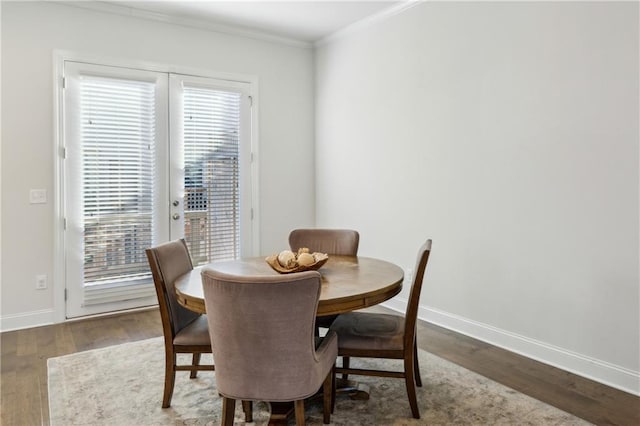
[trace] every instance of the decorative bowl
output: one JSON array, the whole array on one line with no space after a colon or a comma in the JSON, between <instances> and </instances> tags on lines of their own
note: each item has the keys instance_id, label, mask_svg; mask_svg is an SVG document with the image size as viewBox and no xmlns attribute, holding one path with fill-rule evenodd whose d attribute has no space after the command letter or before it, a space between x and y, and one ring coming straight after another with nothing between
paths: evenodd
<instances>
[{"instance_id":1,"label":"decorative bowl","mask_svg":"<svg viewBox=\"0 0 640 426\"><path fill-rule=\"evenodd\" d=\"M273 269L279 273L284 274L307 271L312 270L317 270L325 264L329 258L327 254L321 253L313 253L315 260L314 264L304 265L298 265L292 268L286 268L281 265L278 261L278 254L274 255L268 256L265 260Z\"/></svg>"}]
</instances>

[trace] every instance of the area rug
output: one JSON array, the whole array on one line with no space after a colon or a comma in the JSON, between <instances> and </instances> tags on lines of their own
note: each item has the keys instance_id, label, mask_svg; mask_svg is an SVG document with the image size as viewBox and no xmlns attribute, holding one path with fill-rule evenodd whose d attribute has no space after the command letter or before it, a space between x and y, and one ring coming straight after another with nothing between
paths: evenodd
<instances>
[{"instance_id":1,"label":"area rug","mask_svg":"<svg viewBox=\"0 0 640 426\"><path fill-rule=\"evenodd\" d=\"M48 389L51 425L175 425L208 426L219 425L222 405L217 392L214 372L199 372L197 379L188 379L188 372L178 372L171 407L167 409L161 408L164 378L164 350L162 337L135 342L48 359ZM335 412L331 418L333 425L583 425L589 423L551 406L508 388L427 352L420 350L419 357L423 387L416 388L422 419L412 419L403 379L354 376L359 381L370 388L370 400L353 400L344 394L337 397ZM322 408L320 404L311 402L306 407L307 425L322 425ZM266 425L269 419L269 403L255 403L254 408L254 425ZM359 365L368 368L401 368L401 362L392 360L363 360ZM237 404L235 421L239 425L245 424L241 406ZM357 365L358 360L352 358L352 366Z\"/></svg>"}]
</instances>

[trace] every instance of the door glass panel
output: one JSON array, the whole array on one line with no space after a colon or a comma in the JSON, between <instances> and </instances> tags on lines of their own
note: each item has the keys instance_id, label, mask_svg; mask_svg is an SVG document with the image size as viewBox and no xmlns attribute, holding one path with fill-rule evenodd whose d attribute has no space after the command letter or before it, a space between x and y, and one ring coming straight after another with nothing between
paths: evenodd
<instances>
[{"instance_id":1,"label":"door glass panel","mask_svg":"<svg viewBox=\"0 0 640 426\"><path fill-rule=\"evenodd\" d=\"M231 92L200 87L190 87L185 85L183 93L184 169L184 233L194 264L198 265L217 260L238 258L240 254L240 241L239 146L241 93Z\"/></svg>"},{"instance_id":2,"label":"door glass panel","mask_svg":"<svg viewBox=\"0 0 640 426\"><path fill-rule=\"evenodd\" d=\"M151 277L144 249L153 245L153 206L155 127L155 84L151 82L125 80L100 77L84 77L80 84L81 143L82 151L82 199L84 239L84 286Z\"/></svg>"}]
</instances>

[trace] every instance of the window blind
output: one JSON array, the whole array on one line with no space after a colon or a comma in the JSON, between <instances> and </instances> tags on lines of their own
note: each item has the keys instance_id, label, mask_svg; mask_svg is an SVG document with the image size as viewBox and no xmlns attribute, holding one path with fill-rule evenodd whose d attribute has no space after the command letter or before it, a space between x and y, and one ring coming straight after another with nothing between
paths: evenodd
<instances>
[{"instance_id":1,"label":"window blind","mask_svg":"<svg viewBox=\"0 0 640 426\"><path fill-rule=\"evenodd\" d=\"M84 229L84 270L85 304L103 303L114 298L125 299L152 295L153 290L145 249L153 245L154 150L155 132L155 85L149 82L90 76L84 76L80 83L80 135L82 154L82 213ZM142 286L122 286L123 281L132 284L137 281L145 282ZM110 282L113 288L107 292Z\"/></svg>"},{"instance_id":2,"label":"window blind","mask_svg":"<svg viewBox=\"0 0 640 426\"><path fill-rule=\"evenodd\" d=\"M184 133L185 194L184 201L185 227L184 233L194 264L198 265L217 260L239 258L240 251L239 158L240 109L241 95L238 93L185 85L183 89Z\"/></svg>"}]
</instances>

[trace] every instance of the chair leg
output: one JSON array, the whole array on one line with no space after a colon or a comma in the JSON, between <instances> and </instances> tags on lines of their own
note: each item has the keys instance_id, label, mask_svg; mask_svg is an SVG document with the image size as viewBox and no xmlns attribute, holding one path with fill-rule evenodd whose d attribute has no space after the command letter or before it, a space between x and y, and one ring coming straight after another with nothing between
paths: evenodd
<instances>
[{"instance_id":1,"label":"chair leg","mask_svg":"<svg viewBox=\"0 0 640 426\"><path fill-rule=\"evenodd\" d=\"M305 426L305 415L304 400L299 400L295 401L295 413L296 425L299 426Z\"/></svg>"},{"instance_id":2,"label":"chair leg","mask_svg":"<svg viewBox=\"0 0 640 426\"><path fill-rule=\"evenodd\" d=\"M422 384L420 370L418 360L417 342L414 342L414 364L415 376L416 384L418 387L422 387Z\"/></svg>"},{"instance_id":3,"label":"chair leg","mask_svg":"<svg viewBox=\"0 0 640 426\"><path fill-rule=\"evenodd\" d=\"M342 358L342 367L346 369L348 369L350 365L350 357L344 356ZM347 373L343 373L342 375L342 379L345 380L349 379L348 378L348 374Z\"/></svg>"},{"instance_id":4,"label":"chair leg","mask_svg":"<svg viewBox=\"0 0 640 426\"><path fill-rule=\"evenodd\" d=\"M198 366L200 361L201 354L199 353L193 353L192 358L192 366ZM190 373L190 377L191 379L196 378L197 374L197 370L192 370Z\"/></svg>"},{"instance_id":5,"label":"chair leg","mask_svg":"<svg viewBox=\"0 0 640 426\"><path fill-rule=\"evenodd\" d=\"M332 376L332 388L331 392L332 392L331 408L331 412L333 415L335 409L336 393L336 367L334 363L331 374Z\"/></svg>"},{"instance_id":6,"label":"chair leg","mask_svg":"<svg viewBox=\"0 0 640 426\"><path fill-rule=\"evenodd\" d=\"M223 397L222 426L233 426L234 422L235 404L236 401L234 399Z\"/></svg>"},{"instance_id":7,"label":"chair leg","mask_svg":"<svg viewBox=\"0 0 640 426\"><path fill-rule=\"evenodd\" d=\"M253 422L252 413L252 401L247 401L243 400L242 402L243 410L245 414L245 423L249 423Z\"/></svg>"},{"instance_id":8,"label":"chair leg","mask_svg":"<svg viewBox=\"0 0 640 426\"><path fill-rule=\"evenodd\" d=\"M335 380L334 379L334 371L333 366L331 370L327 375L323 383L323 424L330 424L330 416L333 409L333 389Z\"/></svg>"},{"instance_id":9,"label":"chair leg","mask_svg":"<svg viewBox=\"0 0 640 426\"><path fill-rule=\"evenodd\" d=\"M405 378L405 382L409 401L413 417L419 420L420 416L418 405L417 402L415 380L414 361L411 356L404 359Z\"/></svg>"},{"instance_id":10,"label":"chair leg","mask_svg":"<svg viewBox=\"0 0 640 426\"><path fill-rule=\"evenodd\" d=\"M163 400L162 404L162 408L167 408L170 406L174 387L175 379L175 366L177 361L175 353L170 353L166 352L165 355L165 378Z\"/></svg>"}]
</instances>

